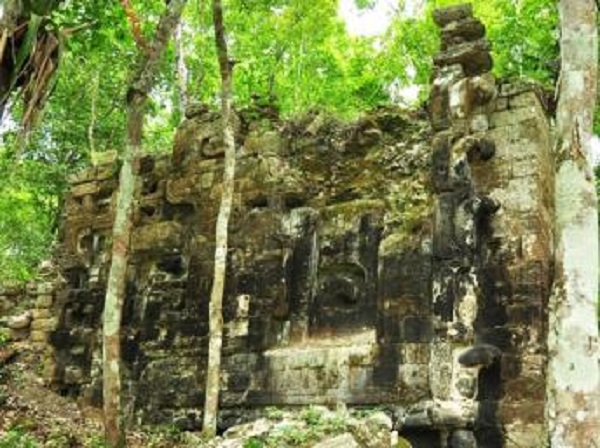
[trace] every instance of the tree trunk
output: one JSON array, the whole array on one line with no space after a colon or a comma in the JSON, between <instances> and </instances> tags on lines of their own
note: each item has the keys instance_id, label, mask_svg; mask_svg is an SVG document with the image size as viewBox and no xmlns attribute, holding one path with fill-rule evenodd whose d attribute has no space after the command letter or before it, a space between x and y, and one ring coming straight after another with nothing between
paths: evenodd
<instances>
[{"instance_id":1,"label":"tree trunk","mask_svg":"<svg viewBox=\"0 0 600 448\"><path fill-rule=\"evenodd\" d=\"M235 144L231 113L232 93L231 70L223 24L223 10L221 0L213 0L213 15L215 31L215 37L222 83L221 104L223 141L225 149L224 170L221 201L216 226L216 244L214 266L214 274L209 307L209 350L205 394L205 403L203 419L203 433L209 437L214 437L216 431L220 383L220 373L223 326L222 307L228 248L228 225L233 201L235 166Z\"/></svg>"},{"instance_id":2,"label":"tree trunk","mask_svg":"<svg viewBox=\"0 0 600 448\"><path fill-rule=\"evenodd\" d=\"M0 120L3 116L5 108L13 91L20 89L23 102L23 115L21 119L22 129L15 145L16 149L15 159L19 160L29 132L43 108L50 93L59 63L59 37L57 32L49 27L47 17L60 6L63 0L56 0L40 2L26 2L19 0L5 0L0 7ZM27 45L24 36L31 31L35 36L35 41ZM15 55L24 56L23 58L15 58ZM20 59L17 64L15 59Z\"/></svg>"},{"instance_id":3,"label":"tree trunk","mask_svg":"<svg viewBox=\"0 0 600 448\"><path fill-rule=\"evenodd\" d=\"M550 300L548 349L549 353L547 400L550 445L554 448L586 448L600 445L600 386L597 314L598 282L598 234L597 201L591 162L591 136L596 93L597 63L596 4L594 0L559 0L561 32L561 72L557 112L556 175L556 266L554 290Z\"/></svg>"},{"instance_id":4,"label":"tree trunk","mask_svg":"<svg viewBox=\"0 0 600 448\"><path fill-rule=\"evenodd\" d=\"M96 125L96 120L97 102L99 90L100 78L100 73L96 72L94 77L92 81L91 91L90 110L90 118L87 130L87 133L89 149L90 159L95 152L96 146L95 147L94 129Z\"/></svg>"},{"instance_id":5,"label":"tree trunk","mask_svg":"<svg viewBox=\"0 0 600 448\"><path fill-rule=\"evenodd\" d=\"M125 293L128 256L132 225L132 213L136 180L133 164L135 157L140 151L145 108L148 96L159 68L159 64L169 39L172 36L187 0L171 0L157 27L153 43L148 53L140 52L140 62L127 95L127 143L123 153L112 238L112 257L105 298L103 320L103 387L105 435L110 447L121 447L124 443L121 409L121 375L120 371L121 355L120 337L122 315Z\"/></svg>"},{"instance_id":6,"label":"tree trunk","mask_svg":"<svg viewBox=\"0 0 600 448\"><path fill-rule=\"evenodd\" d=\"M10 92L10 80L12 76L13 63L11 54L9 50L13 31L19 20L23 14L22 6L20 0L7 0L0 8L0 100L0 124L3 117L4 111Z\"/></svg>"},{"instance_id":7,"label":"tree trunk","mask_svg":"<svg viewBox=\"0 0 600 448\"><path fill-rule=\"evenodd\" d=\"M176 28L175 37L175 51L177 71L176 82L178 94L180 117L182 121L185 117L185 112L188 105L188 91L187 87L188 77L188 71L185 59L185 55L183 35L183 22L180 22Z\"/></svg>"}]
</instances>

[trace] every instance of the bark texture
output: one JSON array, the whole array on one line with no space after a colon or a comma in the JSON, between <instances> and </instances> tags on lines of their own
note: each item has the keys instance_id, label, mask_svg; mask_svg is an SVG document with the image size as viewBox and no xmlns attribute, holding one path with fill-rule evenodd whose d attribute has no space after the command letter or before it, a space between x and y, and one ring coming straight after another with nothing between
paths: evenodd
<instances>
[{"instance_id":1,"label":"bark texture","mask_svg":"<svg viewBox=\"0 0 600 448\"><path fill-rule=\"evenodd\" d=\"M0 10L0 117L1 117L12 93L19 90L23 101L23 115L21 121L22 128L16 143L15 159L19 160L29 132L35 124L51 92L54 78L58 69L60 57L59 46L59 35L49 24L48 16L61 5L62 0L54 0L42 2L27 2L19 0L9 0L2 3ZM25 36L30 32L36 37L28 45ZM17 59L16 55L22 55Z\"/></svg>"},{"instance_id":2,"label":"bark texture","mask_svg":"<svg viewBox=\"0 0 600 448\"><path fill-rule=\"evenodd\" d=\"M221 351L223 335L223 325L222 308L228 246L228 226L232 205L234 189L235 163L235 144L231 113L232 94L231 71L232 66L229 60L223 21L223 8L220 0L213 0L213 16L215 31L215 38L222 82L221 103L222 125L223 139L225 150L224 170L221 201L216 226L216 244L214 266L214 273L209 308L209 350L205 394L205 403L203 419L203 431L207 436L214 437L216 430L220 387Z\"/></svg>"},{"instance_id":3,"label":"bark texture","mask_svg":"<svg viewBox=\"0 0 600 448\"><path fill-rule=\"evenodd\" d=\"M117 194L117 206L113 227L112 256L104 306L103 323L103 388L105 435L110 446L115 447L123 446L124 442L122 422L121 397L121 374L120 370L121 358L120 333L126 286L127 267L132 225L132 215L136 177L134 169L134 159L140 150L145 107L148 95L153 85L159 66L160 60L179 20L184 7L187 2L183 0L172 0L159 22L150 51L146 53L141 51L140 62L127 95L127 143L123 153L119 187Z\"/></svg>"},{"instance_id":4,"label":"bark texture","mask_svg":"<svg viewBox=\"0 0 600 448\"><path fill-rule=\"evenodd\" d=\"M598 276L598 242L597 201L591 162L591 136L597 84L597 55L596 4L594 0L560 0L559 5L561 29L561 72L557 113L557 133L556 218L556 261L555 284L549 312L549 355L547 401L550 446L554 448L577 448L600 446L600 387L597 316Z\"/></svg>"},{"instance_id":5,"label":"bark texture","mask_svg":"<svg viewBox=\"0 0 600 448\"><path fill-rule=\"evenodd\" d=\"M12 58L8 50L12 35L15 27L22 17L23 13L23 9L20 1L16 0L8 0L2 5L2 9L0 13L0 120L2 120L4 111L10 91L10 80L12 75L13 65Z\"/></svg>"},{"instance_id":6,"label":"bark texture","mask_svg":"<svg viewBox=\"0 0 600 448\"><path fill-rule=\"evenodd\" d=\"M188 104L188 92L187 88L188 76L188 69L185 60L185 50L183 38L183 22L180 22L177 27L175 33L175 52L177 71L176 83L178 92L181 120L185 119L185 115Z\"/></svg>"}]
</instances>

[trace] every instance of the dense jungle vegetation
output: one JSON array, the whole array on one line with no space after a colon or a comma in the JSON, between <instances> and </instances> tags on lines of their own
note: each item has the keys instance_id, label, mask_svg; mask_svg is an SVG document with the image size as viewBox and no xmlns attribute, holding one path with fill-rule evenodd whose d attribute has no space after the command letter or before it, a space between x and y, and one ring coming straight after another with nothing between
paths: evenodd
<instances>
[{"instance_id":1,"label":"dense jungle vegetation","mask_svg":"<svg viewBox=\"0 0 600 448\"><path fill-rule=\"evenodd\" d=\"M136 49L136 40L148 39L165 4L157 0L122 1L94 0L82 1L27 2L32 12L21 33L23 41L18 53L4 51L4 61L17 67L3 96L0 150L0 281L26 280L34 275L36 264L48 254L57 226L67 176L98 159L104 151L121 151L125 140L125 94ZM230 51L235 60L234 104L239 109L261 100L275 105L286 118L314 110L323 110L346 119L369 109L400 101L397 93L402 87L417 85L419 102L427 101L432 59L438 40L430 9L458 2L448 0L426 1L415 16L406 15L411 2L399 1L389 27L374 36L362 36L348 29L340 15L338 0L229 0L225 2ZM153 93L145 127L144 151L169 153L174 130L182 118L182 101L202 102L217 109L220 84L217 61L212 36L212 16L208 2L190 2L177 37L161 67L160 79ZM552 0L474 0L475 13L486 23L489 39L494 43L495 71L498 76L538 82L552 90L559 66L556 3ZM356 0L356 5L362 13L376 7L377 0ZM38 54L38 67L28 61L28 54ZM133 34L128 17L136 19ZM29 76L38 68L38 76Z\"/></svg>"}]
</instances>

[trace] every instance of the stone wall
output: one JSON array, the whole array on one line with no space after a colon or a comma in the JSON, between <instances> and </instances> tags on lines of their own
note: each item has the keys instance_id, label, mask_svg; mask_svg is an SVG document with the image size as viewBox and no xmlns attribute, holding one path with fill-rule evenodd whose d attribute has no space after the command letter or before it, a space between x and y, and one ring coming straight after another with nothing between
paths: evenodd
<instances>
[{"instance_id":1,"label":"stone wall","mask_svg":"<svg viewBox=\"0 0 600 448\"><path fill-rule=\"evenodd\" d=\"M2 318L0 326L6 326L8 330L8 337L13 341L22 341L27 340L31 343L33 348L41 352L46 351L49 334L55 329L57 320L51 311L53 300L53 293L59 283L43 278L47 275L42 268L41 276L37 280L25 284L0 286L0 314Z\"/></svg>"},{"instance_id":2,"label":"stone wall","mask_svg":"<svg viewBox=\"0 0 600 448\"><path fill-rule=\"evenodd\" d=\"M542 104L532 88L498 84L489 73L492 64L482 26L467 7L452 7L434 17L442 29L442 52L434 61L437 67L430 104L430 122L421 114L382 108L351 124L341 124L316 113L294 122L283 122L258 110L244 111L237 117L238 164L224 306L225 331L220 425L224 427L267 406L344 403L353 406L384 405L395 413L397 425L415 447L538 446L543 424L545 345L545 306L549 291L552 253L552 164L549 126ZM139 179L122 340L128 413L138 422L175 423L188 430L200 426L207 347L207 313L214 254L214 227L220 199L223 152L215 114L200 107L177 131L172 157L144 157L137 161ZM86 170L74 178L65 206L57 264L64 279L50 294L57 327L49 334L54 353L53 384L60 392L101 404L101 369L100 324L110 257L110 240L118 167L110 164Z\"/></svg>"},{"instance_id":3,"label":"stone wall","mask_svg":"<svg viewBox=\"0 0 600 448\"><path fill-rule=\"evenodd\" d=\"M12 285L0 285L0 316L7 316L12 313L25 298L27 293L26 292L26 286L19 284Z\"/></svg>"},{"instance_id":4,"label":"stone wall","mask_svg":"<svg viewBox=\"0 0 600 448\"><path fill-rule=\"evenodd\" d=\"M491 60L481 26L473 19L470 7L458 6L438 12L434 17L442 32L442 53L435 59L436 73L431 101L431 119L436 133L433 139L433 184L436 198L433 238L433 310L436 333L431 350L437 380L433 384L434 409L445 419L464 422L458 426L473 427L473 436L461 431L461 438L469 437L487 448L507 446L543 446L544 426L546 311L552 275L553 243L552 208L554 177L549 124L539 98L531 88L497 84L490 74Z\"/></svg>"},{"instance_id":5,"label":"stone wall","mask_svg":"<svg viewBox=\"0 0 600 448\"><path fill-rule=\"evenodd\" d=\"M433 335L429 314L430 292L428 149L429 127L423 117L382 109L346 126L316 114L296 123L240 118L238 165L224 308L225 327L222 406L225 410L256 406L322 403L375 404L419 401L429 396L425 380L416 383L414 377L426 378L427 346ZM213 271L214 226L219 204L222 161L215 114L204 111L186 121L178 133L172 158L142 158L138 164L140 179L129 275L123 339L127 389L135 415L145 422L179 421L183 427L197 427L202 406L207 342L207 308ZM80 395L97 404L101 403L99 327L110 255L110 238L116 183L116 168L104 166L78 174L66 202L60 259L65 285L55 293L59 326L50 339L56 348L57 369L54 384L65 394ZM412 371L399 369L401 356L414 367Z\"/></svg>"}]
</instances>

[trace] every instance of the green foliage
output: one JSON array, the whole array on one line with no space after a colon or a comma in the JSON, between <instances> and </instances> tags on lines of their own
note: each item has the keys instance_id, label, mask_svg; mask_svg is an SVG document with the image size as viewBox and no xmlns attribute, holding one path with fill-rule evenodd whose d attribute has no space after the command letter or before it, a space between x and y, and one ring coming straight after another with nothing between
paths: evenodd
<instances>
[{"instance_id":1,"label":"green foliage","mask_svg":"<svg viewBox=\"0 0 600 448\"><path fill-rule=\"evenodd\" d=\"M0 147L0 198L0 281L22 281L31 278L39 261L48 255L59 210L59 197L65 186L65 177L64 166L44 160L27 160L17 167L13 166L11 154Z\"/></svg>"},{"instance_id":2,"label":"green foliage","mask_svg":"<svg viewBox=\"0 0 600 448\"><path fill-rule=\"evenodd\" d=\"M370 9L374 7L376 3L376 0L355 0L355 3L358 9Z\"/></svg>"},{"instance_id":3,"label":"green foliage","mask_svg":"<svg viewBox=\"0 0 600 448\"><path fill-rule=\"evenodd\" d=\"M516 78L536 81L547 87L552 87L558 74L559 49L558 42L558 19L557 2L553 0L522 0L518 1L500 0L472 0L475 14L486 26L488 40L493 43L492 50L494 61L494 71L498 76L506 78ZM437 7L465 2L461 0L437 0L433 2Z\"/></svg>"},{"instance_id":4,"label":"green foliage","mask_svg":"<svg viewBox=\"0 0 600 448\"><path fill-rule=\"evenodd\" d=\"M268 407L265 409L265 413L266 417L270 420L279 421L283 419L285 415L284 411L279 408L275 407Z\"/></svg>"},{"instance_id":5,"label":"green foliage","mask_svg":"<svg viewBox=\"0 0 600 448\"><path fill-rule=\"evenodd\" d=\"M243 448L262 448L265 446L264 442L260 439L256 437L252 437L245 441L244 442Z\"/></svg>"},{"instance_id":6,"label":"green foliage","mask_svg":"<svg viewBox=\"0 0 600 448\"><path fill-rule=\"evenodd\" d=\"M420 86L420 99L423 100L427 98L433 64L432 59L438 48L438 30L431 18L431 14L427 13L423 19L403 19L397 16L384 36L382 50L378 55L379 78L387 85L395 85L402 87L414 84ZM409 71L413 71L412 77Z\"/></svg>"},{"instance_id":7,"label":"green foliage","mask_svg":"<svg viewBox=\"0 0 600 448\"><path fill-rule=\"evenodd\" d=\"M380 406L373 406L373 407L353 409L351 415L356 418L363 419L367 418L373 415L384 411L384 407Z\"/></svg>"},{"instance_id":8,"label":"green foliage","mask_svg":"<svg viewBox=\"0 0 600 448\"><path fill-rule=\"evenodd\" d=\"M385 84L379 80L377 64L374 59L376 54L372 40L352 37L347 34L343 24L337 13L337 0L320 0L316 3L296 0L231 0L227 9L226 21L227 31L231 38L231 52L236 61L234 76L235 104L240 108L252 105L255 96L275 100L284 115L295 115L314 108L350 115L386 101ZM200 23L191 45L195 51L187 57L193 79L202 81L191 83L193 96L202 98L207 104L214 104L218 94L218 70L211 36L210 17L207 11L201 10L198 15L189 19Z\"/></svg>"},{"instance_id":9,"label":"green foliage","mask_svg":"<svg viewBox=\"0 0 600 448\"><path fill-rule=\"evenodd\" d=\"M146 428L145 432L147 436L146 446L149 448L159 448L165 446L177 446L182 440L182 435L181 430L174 425L161 425L157 426L150 426Z\"/></svg>"},{"instance_id":10,"label":"green foliage","mask_svg":"<svg viewBox=\"0 0 600 448\"><path fill-rule=\"evenodd\" d=\"M299 420L279 424L274 430L264 437L254 437L247 440L244 446L251 447L273 447L281 448L288 447L305 446L310 443L314 443L319 440L329 435L335 435L343 433L347 428L347 415L342 413L336 413L330 412L321 407L315 406L311 406L302 410L299 414Z\"/></svg>"},{"instance_id":11,"label":"green foliage","mask_svg":"<svg viewBox=\"0 0 600 448\"><path fill-rule=\"evenodd\" d=\"M19 166L14 162L18 142L14 132L5 133L0 144L0 247L0 280L24 280L32 277L38 261L47 255L54 235L67 175L90 163L93 154L108 151L120 151L125 145L126 116L125 99L130 76L138 54L126 16L119 2L104 0L64 2L29 0L25 6L38 14L31 21L20 52L15 55L17 66L24 64L39 30L50 30L61 38L60 67L51 98L27 143ZM365 110L396 100L394 92L411 85L418 86L420 101L427 98L432 69L432 57L438 50L438 30L431 18L432 8L457 3L465 0L429 0L425 17L408 19L402 15L402 1L389 28L379 38L350 36L338 14L339 0L225 0L225 24L232 56L235 60L234 81L235 104L238 109L248 108L260 101L275 103L284 117L296 116L310 110L319 109L349 118ZM555 0L473 0L475 13L486 25L489 39L493 44L496 75L535 80L550 88L556 77L558 54L558 18ZM184 16L182 40L189 76L187 80L188 96L217 108L220 84L209 2L190 3ZM175 128L180 121L174 51L171 47L163 63L157 86L151 94L143 142L144 150L151 152L170 152ZM163 0L142 0L133 2L147 40L164 7ZM412 201L397 206L407 227L417 223L423 207L412 207ZM18 123L27 112L14 95L11 119ZM363 11L374 7L374 0L355 0L356 6ZM596 119L596 129L600 129L600 113ZM420 196L417 204L426 205Z\"/></svg>"},{"instance_id":12,"label":"green foliage","mask_svg":"<svg viewBox=\"0 0 600 448\"><path fill-rule=\"evenodd\" d=\"M109 446L102 435L98 434L94 434L85 438L83 442L83 447L86 448L109 448Z\"/></svg>"},{"instance_id":13,"label":"green foliage","mask_svg":"<svg viewBox=\"0 0 600 448\"><path fill-rule=\"evenodd\" d=\"M61 60L59 74L50 102L46 106L43 120L29 137L22 157L17 161L18 142L17 129L4 133L0 142L0 281L30 279L35 273L35 268L41 259L48 256L52 240L56 231L67 176L89 163L92 153L122 149L125 141L125 110L124 105L129 73L137 53L120 3L106 0L91 2L68 2L64 7L52 12L50 26L62 30L78 29L69 34ZM147 146L150 150L171 148L164 142L172 137L173 127L165 132L161 124L154 124ZM147 19L151 22L158 15L163 2L148 2ZM11 111L11 118L18 123L25 112L21 104L16 101Z\"/></svg>"},{"instance_id":14,"label":"green foliage","mask_svg":"<svg viewBox=\"0 0 600 448\"><path fill-rule=\"evenodd\" d=\"M53 428L53 429L48 436L44 444L45 448L61 448L75 446L76 444L76 440L75 435L71 433L68 429L64 428Z\"/></svg>"},{"instance_id":15,"label":"green foliage","mask_svg":"<svg viewBox=\"0 0 600 448\"><path fill-rule=\"evenodd\" d=\"M311 426L315 426L322 422L325 415L325 411L322 407L310 406L305 409L300 413L300 417L307 425Z\"/></svg>"},{"instance_id":16,"label":"green foliage","mask_svg":"<svg viewBox=\"0 0 600 448\"><path fill-rule=\"evenodd\" d=\"M32 435L31 435L25 430L19 427L14 427L0 437L0 448L37 448L41 446Z\"/></svg>"},{"instance_id":17,"label":"green foliage","mask_svg":"<svg viewBox=\"0 0 600 448\"><path fill-rule=\"evenodd\" d=\"M398 442L395 448L412 448L412 444L407 440L402 437L399 437Z\"/></svg>"},{"instance_id":18,"label":"green foliage","mask_svg":"<svg viewBox=\"0 0 600 448\"><path fill-rule=\"evenodd\" d=\"M7 346L10 340L10 338L7 330L3 328L0 328L0 348Z\"/></svg>"},{"instance_id":19,"label":"green foliage","mask_svg":"<svg viewBox=\"0 0 600 448\"><path fill-rule=\"evenodd\" d=\"M57 8L61 0L24 0L23 3L26 11L30 11L40 16L49 14L55 9Z\"/></svg>"}]
</instances>

